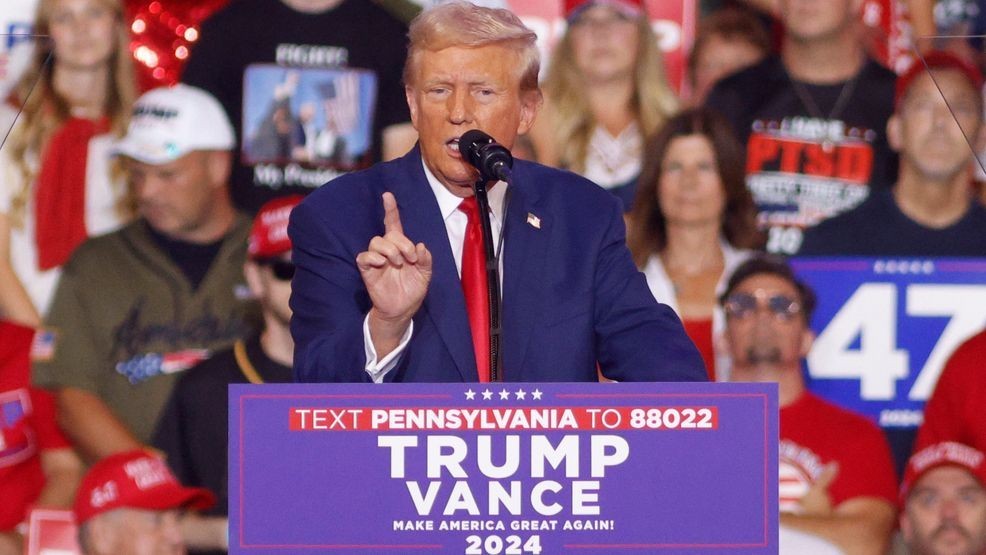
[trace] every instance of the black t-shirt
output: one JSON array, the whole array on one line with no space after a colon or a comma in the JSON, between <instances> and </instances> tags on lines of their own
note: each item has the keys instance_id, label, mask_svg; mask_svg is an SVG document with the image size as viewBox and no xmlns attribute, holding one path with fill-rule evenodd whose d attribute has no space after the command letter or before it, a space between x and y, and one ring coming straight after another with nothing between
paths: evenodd
<instances>
[{"instance_id":1,"label":"black t-shirt","mask_svg":"<svg viewBox=\"0 0 986 555\"><path fill-rule=\"evenodd\" d=\"M222 103L236 130L239 143L232 178L232 197L238 207L254 214L270 198L295 193L304 194L344 172L363 168L381 159L381 131L388 126L410 121L401 78L406 51L407 27L373 2L362 0L346 0L331 10L316 15L297 12L278 0L236 0L203 23L200 42L193 48L181 80L211 92Z\"/></svg>"},{"instance_id":2,"label":"black t-shirt","mask_svg":"<svg viewBox=\"0 0 986 555\"><path fill-rule=\"evenodd\" d=\"M871 190L896 180L897 156L889 147L886 138L886 124L893 110L895 74L870 59L850 81L828 85L816 85L793 82L779 58L770 57L762 62L725 79L710 92L706 105L719 111L729 119L747 151L746 169L748 186L758 207L761 227L769 230L767 251L796 253L801 241L801 230L858 205L865 200Z\"/></svg>"},{"instance_id":3,"label":"black t-shirt","mask_svg":"<svg viewBox=\"0 0 986 555\"><path fill-rule=\"evenodd\" d=\"M901 212L893 197L892 191L884 189L873 193L864 203L855 209L825 221L805 233L804 242L798 255L835 256L965 257L986 257L986 208L974 201L964 216L951 226L939 229L926 227L911 219Z\"/></svg>"},{"instance_id":4,"label":"black t-shirt","mask_svg":"<svg viewBox=\"0 0 986 555\"><path fill-rule=\"evenodd\" d=\"M188 486L204 487L216 494L218 503L204 514L227 516L228 506L227 464L228 408L227 385L237 383L249 383L236 360L233 349L219 352L188 371L180 377L159 421L152 443L167 455L167 461L181 483ZM292 369L270 359L261 349L258 336L245 343L247 358L265 383L285 383L293 380Z\"/></svg>"},{"instance_id":5,"label":"black t-shirt","mask_svg":"<svg viewBox=\"0 0 986 555\"><path fill-rule=\"evenodd\" d=\"M191 285L193 290L198 288L208 272L222 245L223 239L207 244L197 244L173 239L154 230L151 226L147 226L150 235L154 241L178 267Z\"/></svg>"}]
</instances>

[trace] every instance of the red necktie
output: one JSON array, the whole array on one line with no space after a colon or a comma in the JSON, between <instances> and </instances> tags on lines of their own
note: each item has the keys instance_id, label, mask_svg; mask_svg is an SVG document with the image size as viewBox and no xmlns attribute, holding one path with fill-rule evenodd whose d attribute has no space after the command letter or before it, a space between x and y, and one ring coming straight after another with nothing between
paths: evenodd
<instances>
[{"instance_id":1,"label":"red necktie","mask_svg":"<svg viewBox=\"0 0 986 555\"><path fill-rule=\"evenodd\" d=\"M472 196L463 200L459 207L467 216L468 221L465 236L462 255L461 282L463 288L480 382L488 382L490 352L488 286L479 210L476 198Z\"/></svg>"}]
</instances>

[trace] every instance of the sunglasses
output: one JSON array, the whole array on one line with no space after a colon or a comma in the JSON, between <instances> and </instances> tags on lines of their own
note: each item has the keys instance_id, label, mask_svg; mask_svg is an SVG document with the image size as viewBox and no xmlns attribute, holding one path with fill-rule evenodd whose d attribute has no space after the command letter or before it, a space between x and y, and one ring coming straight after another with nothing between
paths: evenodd
<instances>
[{"instance_id":1,"label":"sunglasses","mask_svg":"<svg viewBox=\"0 0 986 555\"><path fill-rule=\"evenodd\" d=\"M762 305L775 319L785 321L791 320L800 314L802 306L799 301L785 295L776 295L768 297L762 294L740 293L734 293L726 298L723 306L728 317L735 319L745 319L755 314ZM764 299L765 303L760 303L758 299Z\"/></svg>"},{"instance_id":2,"label":"sunglasses","mask_svg":"<svg viewBox=\"0 0 986 555\"><path fill-rule=\"evenodd\" d=\"M271 270L275 278L281 281L290 281L293 277L295 273L295 264L290 261L276 258L274 259L262 259L256 261L259 265L269 267Z\"/></svg>"}]
</instances>

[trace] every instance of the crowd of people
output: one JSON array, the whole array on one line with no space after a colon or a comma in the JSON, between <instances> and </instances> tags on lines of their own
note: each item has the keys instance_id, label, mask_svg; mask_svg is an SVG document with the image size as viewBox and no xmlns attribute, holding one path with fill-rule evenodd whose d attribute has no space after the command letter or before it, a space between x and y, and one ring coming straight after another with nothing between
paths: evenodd
<instances>
[{"instance_id":1,"label":"crowd of people","mask_svg":"<svg viewBox=\"0 0 986 555\"><path fill-rule=\"evenodd\" d=\"M812 346L815 293L791 268L785 256L986 257L986 191L976 190L984 128L984 55L974 43L949 40L898 75L871 58L859 29L862 0L728 1L703 15L685 65L688 96L675 92L642 0L565 0L565 31L546 61L539 60L534 35L511 12L454 1L425 9L410 22L406 6L360 0L236 0L206 21L180 84L137 93L123 6L119 0L39 0L35 30L51 39L38 45L32 66L0 109L0 129L12 128L0 157L0 555L22 553L25 523L34 506L72 509L83 553L226 552L227 538L227 384L303 381L642 381L699 380L779 383L781 550L786 553L986 555L986 373L986 329L951 354L926 408L924 423L901 459L876 424L811 392L802 366ZM479 128L517 153L513 183L490 187L490 216L503 283L503 336L489 336L483 304L494 284L474 239L480 234L472 186L476 175L459 154L458 137L467 129ZM928 25L931 5L914 0L915 21ZM490 360L490 344L503 341L505 360Z\"/></svg>"}]
</instances>

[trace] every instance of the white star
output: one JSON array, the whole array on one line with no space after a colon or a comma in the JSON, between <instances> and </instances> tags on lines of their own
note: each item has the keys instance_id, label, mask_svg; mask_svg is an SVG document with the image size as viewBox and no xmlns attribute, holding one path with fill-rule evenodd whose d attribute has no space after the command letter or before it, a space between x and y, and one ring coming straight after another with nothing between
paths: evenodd
<instances>
[{"instance_id":1,"label":"white star","mask_svg":"<svg viewBox=\"0 0 986 555\"><path fill-rule=\"evenodd\" d=\"M516 395L516 399L520 400L524 400L526 396L526 392L524 390L520 389L514 394Z\"/></svg>"},{"instance_id":2,"label":"white star","mask_svg":"<svg viewBox=\"0 0 986 555\"><path fill-rule=\"evenodd\" d=\"M476 392L471 389L470 389L465 392L465 396L467 400L474 400L476 395Z\"/></svg>"},{"instance_id":3,"label":"white star","mask_svg":"<svg viewBox=\"0 0 986 555\"><path fill-rule=\"evenodd\" d=\"M508 400L510 396L510 392L504 389L499 392L500 398L502 400Z\"/></svg>"},{"instance_id":4,"label":"white star","mask_svg":"<svg viewBox=\"0 0 986 555\"><path fill-rule=\"evenodd\" d=\"M541 390L535 389L531 394L533 399L536 400L541 400L542 394Z\"/></svg>"},{"instance_id":5,"label":"white star","mask_svg":"<svg viewBox=\"0 0 986 555\"><path fill-rule=\"evenodd\" d=\"M490 400L492 396L493 393L488 389L487 389L481 393L484 400Z\"/></svg>"}]
</instances>

